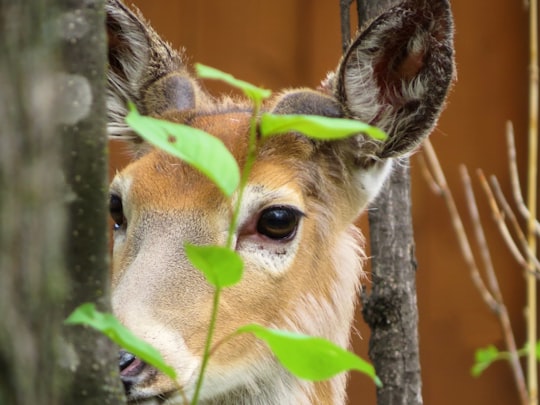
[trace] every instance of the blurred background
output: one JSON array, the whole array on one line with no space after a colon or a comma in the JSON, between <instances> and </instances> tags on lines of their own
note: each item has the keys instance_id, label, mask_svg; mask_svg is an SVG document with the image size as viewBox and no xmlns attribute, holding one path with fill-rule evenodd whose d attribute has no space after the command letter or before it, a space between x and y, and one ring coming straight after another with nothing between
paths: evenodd
<instances>
[{"instance_id":1,"label":"blurred background","mask_svg":"<svg viewBox=\"0 0 540 405\"><path fill-rule=\"evenodd\" d=\"M135 4L163 37L177 48L185 47L192 62L199 62L215 67L258 85L274 90L290 87L314 87L337 65L341 52L339 0L237 0L233 1L135 0ZM453 0L452 4L455 20L458 79L450 95L447 108L431 138L468 229L471 230L457 167L463 162L472 171L479 168L498 177L505 192L510 195L505 136L505 122L510 119L514 124L523 185L526 154L527 89L527 12L522 2L499 0ZM475 349L493 344L503 350L502 334L497 320L484 304L472 283L465 263L461 256L444 201L431 191L421 173L419 160L417 155L412 160L413 217L418 265L418 301L420 325L420 342L424 403L438 405L473 404L507 405L519 403L509 366L502 362L494 364L477 379L470 375ZM525 334L524 316L525 287L521 270L510 256L493 223L488 205L476 179L474 185L503 296L510 312L518 346L522 346ZM349 386L350 404L375 404L375 387L361 375L352 375ZM357 332L353 336L355 351L367 359L369 332L358 311ZM111 174L128 162L123 145L111 144ZM231 91L225 87L207 83L212 91ZM368 233L364 217L359 225Z\"/></svg>"}]
</instances>

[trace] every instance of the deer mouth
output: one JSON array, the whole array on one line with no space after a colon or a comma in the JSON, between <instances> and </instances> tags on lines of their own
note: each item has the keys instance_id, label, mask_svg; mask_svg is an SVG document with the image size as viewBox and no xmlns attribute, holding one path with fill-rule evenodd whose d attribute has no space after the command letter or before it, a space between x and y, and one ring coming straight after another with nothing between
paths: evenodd
<instances>
[{"instance_id":1,"label":"deer mouth","mask_svg":"<svg viewBox=\"0 0 540 405\"><path fill-rule=\"evenodd\" d=\"M120 351L119 358L119 362L120 374L126 396L130 399L133 395L133 389L135 386L144 384L149 382L156 373L155 370L140 359L128 352L124 351Z\"/></svg>"},{"instance_id":2,"label":"deer mouth","mask_svg":"<svg viewBox=\"0 0 540 405\"><path fill-rule=\"evenodd\" d=\"M141 360L132 354L128 352L121 351L119 358L119 364L121 377L133 377L139 375L145 366L146 364Z\"/></svg>"},{"instance_id":3,"label":"deer mouth","mask_svg":"<svg viewBox=\"0 0 540 405\"><path fill-rule=\"evenodd\" d=\"M159 383L156 384L159 379L159 372L153 367L149 365L137 357L130 353L122 350L119 354L119 363L120 375L124 390L126 396L129 404L160 404L165 403L167 399L170 395L174 394L174 390L159 388ZM150 400L152 402L145 402Z\"/></svg>"}]
</instances>

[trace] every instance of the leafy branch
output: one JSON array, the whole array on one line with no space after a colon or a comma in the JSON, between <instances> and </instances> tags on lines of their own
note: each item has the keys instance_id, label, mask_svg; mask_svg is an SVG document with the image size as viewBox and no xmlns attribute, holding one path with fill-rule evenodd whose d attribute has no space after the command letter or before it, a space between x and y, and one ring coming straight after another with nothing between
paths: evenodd
<instances>
[{"instance_id":1,"label":"leafy branch","mask_svg":"<svg viewBox=\"0 0 540 405\"><path fill-rule=\"evenodd\" d=\"M197 246L188 244L184 246L188 260L203 273L207 280L214 288L213 305L200 370L191 405L197 404L204 379L206 368L211 355L222 343L240 334L249 333L266 342L276 357L288 371L300 378L313 381L325 380L345 371L356 370L369 376L376 384L381 385L373 366L354 354L325 339L272 329L255 324L243 325L212 348L212 340L218 315L221 291L238 283L242 277L244 264L242 259L232 246L237 225L241 201L257 152L258 134L263 138L293 131L318 140L336 140L362 133L382 141L387 135L381 130L358 121L353 120L306 115L288 115L260 114L263 101L272 94L269 90L259 88L213 68L198 64L196 70L200 78L221 80L243 91L246 96L252 100L254 106L250 121L249 143L246 161L241 172L235 159L220 140L205 132L188 126L139 115L132 103L126 121L145 141L183 160L203 173L229 198L236 192L237 196L229 228L225 246ZM76 309L66 323L88 325L104 333L115 342L174 380L176 376L173 368L166 365L158 351L136 337L116 320L113 315L99 313L92 304L86 304ZM183 396L182 388L178 387Z\"/></svg>"},{"instance_id":2,"label":"leafy branch","mask_svg":"<svg viewBox=\"0 0 540 405\"><path fill-rule=\"evenodd\" d=\"M484 348L477 349L475 353L475 361L471 369L471 373L474 377L478 377L493 363L501 360L508 361L512 361L515 354L519 357L527 357L530 351L527 344L515 353L508 351L501 351L493 345L490 345ZM540 362L540 356L539 352L540 348L540 341L538 341L536 345L536 360Z\"/></svg>"}]
</instances>

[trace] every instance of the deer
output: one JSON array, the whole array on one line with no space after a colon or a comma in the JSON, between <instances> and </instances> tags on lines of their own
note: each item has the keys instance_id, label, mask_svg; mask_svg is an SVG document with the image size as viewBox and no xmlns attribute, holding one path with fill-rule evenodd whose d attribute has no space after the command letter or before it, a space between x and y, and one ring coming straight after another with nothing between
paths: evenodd
<instances>
[{"instance_id":1,"label":"deer","mask_svg":"<svg viewBox=\"0 0 540 405\"><path fill-rule=\"evenodd\" d=\"M389 135L386 141L374 140L361 133L349 138L331 141L313 140L295 132L260 140L241 206L238 225L234 234L234 248L246 263L242 282L223 291L214 340L219 342L242 325L253 323L325 338L347 349L365 262L364 239L354 222L375 198L397 163L414 151L435 127L454 77L453 24L448 0L405 0L376 17L357 32L334 71L328 74L317 89L301 88L283 90L265 101L261 111L276 114L307 114L360 120L378 127ZM201 129L222 140L242 168L246 158L249 122L254 106L240 97L210 95L188 66L183 51L176 51L154 31L141 15L118 0L106 0L109 65L107 81L108 132L111 138L129 143L133 160L113 178L110 188L110 212L114 225L111 279L112 309L117 318L138 336L156 347L178 375L176 383L132 354L122 351L119 357L120 373L129 403L146 404L183 404L178 387L191 399L199 370L211 310L213 289L187 259L183 244L223 245L233 205L201 172L143 141L125 124L128 100L134 103L140 113ZM281 366L264 343L249 335L242 335L221 345L211 357L199 400L203 404L285 405L290 404L346 404L346 373L326 381L310 382L296 378Z\"/></svg>"}]
</instances>

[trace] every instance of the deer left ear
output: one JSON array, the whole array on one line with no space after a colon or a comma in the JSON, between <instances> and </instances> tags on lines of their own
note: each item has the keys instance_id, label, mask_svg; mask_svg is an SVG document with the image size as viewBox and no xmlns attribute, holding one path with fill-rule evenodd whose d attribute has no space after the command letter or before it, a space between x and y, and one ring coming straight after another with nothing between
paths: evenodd
<instances>
[{"instance_id":1,"label":"deer left ear","mask_svg":"<svg viewBox=\"0 0 540 405\"><path fill-rule=\"evenodd\" d=\"M378 158L395 157L411 151L427 136L434 126L442 109L447 92L454 77L453 24L448 0L407 0L378 17L354 40L343 57L335 76L327 82L346 114L383 129L389 136L389 140L377 146L375 154Z\"/></svg>"}]
</instances>

